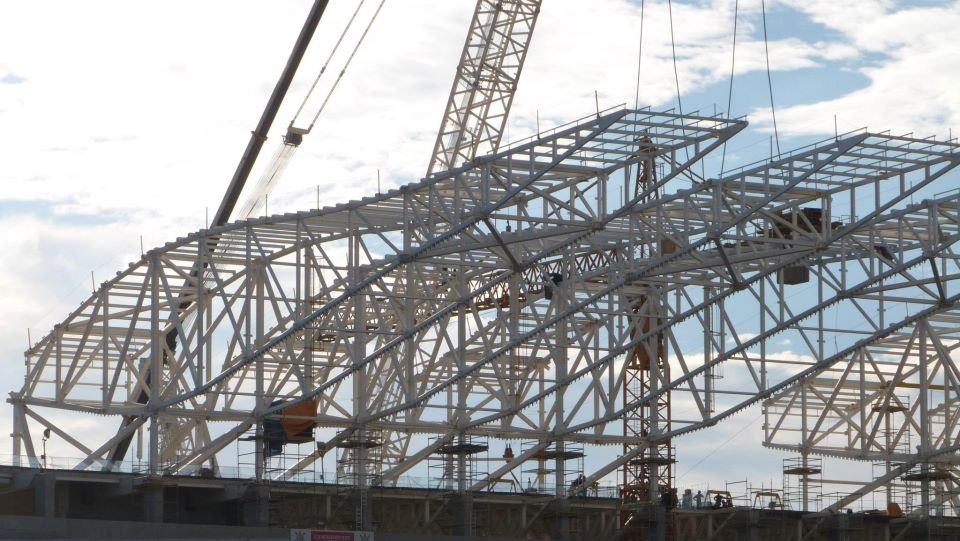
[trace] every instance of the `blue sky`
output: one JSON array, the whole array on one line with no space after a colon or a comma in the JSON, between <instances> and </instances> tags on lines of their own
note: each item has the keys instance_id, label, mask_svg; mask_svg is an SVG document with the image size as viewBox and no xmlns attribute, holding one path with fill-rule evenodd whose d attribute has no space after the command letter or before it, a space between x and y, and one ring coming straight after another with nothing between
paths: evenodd
<instances>
[{"instance_id":1,"label":"blue sky","mask_svg":"<svg viewBox=\"0 0 960 541\"><path fill-rule=\"evenodd\" d=\"M212 216L311 2L307 0L172 2L153 4L100 0L83 1L0 2L0 224L4 229L0 266L0 373L11 391L21 382L28 326L34 337L43 335L90 292L91 276L98 283L139 256L141 243L148 249L203 226L207 212ZM773 0L767 2L770 61L781 148L785 150L834 135L858 128L943 137L960 127L960 48L954 34L960 26L960 2ZM384 187L414 181L424 173L474 2L470 0L390 0L316 129L269 200L271 213L314 207L318 185L325 205L374 192L379 169ZM545 0L506 136L517 140L544 126L563 123L593 113L595 91L603 108L635 101L641 2L622 0ZM683 111L723 111L728 99L734 5L732 0L672 3ZM772 131L759 0L740 1L731 115L746 115L752 125L728 146L727 166L766 158ZM753 409L716 430L690 437L681 450L681 474L737 431L744 430L736 445L726 445L683 480L743 479L755 470L774 477L782 455L759 449L760 425L748 426L760 412ZM646 1L639 103L662 109L677 107L667 2ZM277 123L276 141L356 1L348 0L332 4ZM0 406L0 433L9 433L9 408ZM706 164L709 177L719 173L719 161ZM755 442L746 454L740 440Z\"/></svg>"}]
</instances>

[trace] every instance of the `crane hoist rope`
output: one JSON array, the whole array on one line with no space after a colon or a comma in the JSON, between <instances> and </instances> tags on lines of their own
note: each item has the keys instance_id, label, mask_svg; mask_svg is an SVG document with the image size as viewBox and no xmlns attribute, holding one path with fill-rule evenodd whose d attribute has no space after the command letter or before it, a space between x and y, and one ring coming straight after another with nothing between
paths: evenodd
<instances>
[{"instance_id":1,"label":"crane hoist rope","mask_svg":"<svg viewBox=\"0 0 960 541\"><path fill-rule=\"evenodd\" d=\"M299 107L288 127L287 132L252 191L238 210L235 219L246 219L254 216L267 207L267 198L295 155L304 135L309 133L332 95L380 12L386 0L381 1L358 41L354 46L345 64L308 128L296 128L294 124L309 100L319 81L348 32L365 1L361 0L341 34ZM214 279L209 277L205 281L209 287L213 286ZM220 249L228 249L235 247L226 242ZM191 321L197 315L194 313L188 316L187 321Z\"/></svg>"},{"instance_id":2,"label":"crane hoist rope","mask_svg":"<svg viewBox=\"0 0 960 541\"><path fill-rule=\"evenodd\" d=\"M236 218L245 219L255 216L266 206L269 195L293 158L305 135L309 134L335 91L378 16L386 0L381 0L358 40L333 84L327 93L307 128L295 127L296 122L339 46L363 4L361 1L322 68L319 74L298 109L273 157L267 165L253 190L248 196Z\"/></svg>"},{"instance_id":3,"label":"crane hoist rope","mask_svg":"<svg viewBox=\"0 0 960 541\"><path fill-rule=\"evenodd\" d=\"M251 134L251 138L214 219L213 225L222 225L233 219L245 219L251 217L265 205L266 197L286 167L307 130L296 130L291 122L283 143L277 151L258 183L238 213L235 206L249 174L266 138L268 132L324 12L329 0L317 0L306 20L289 59L256 129ZM381 9L385 0L381 0L380 4L349 57L337 80L339 82ZM110 453L110 463L121 461L127 452L131 438L123 438ZM164 339L171 351L176 350L178 341L175 330L171 329L164 332ZM329 63L363 4L361 1L326 62ZM140 387L135 391L137 403L146 403L148 399L147 388ZM296 113L299 115L319 79L319 75ZM143 379L149 385L151 373L148 369ZM336 87L336 83L324 100L325 106ZM222 250L231 248L228 242L216 248ZM135 419L129 417L122 426L126 426ZM188 322L197 316L193 313L186 317ZM315 122L320 112L313 117Z\"/></svg>"},{"instance_id":4,"label":"crane hoist rope","mask_svg":"<svg viewBox=\"0 0 960 541\"><path fill-rule=\"evenodd\" d=\"M728 97L726 111L726 116L731 117L732 99L736 62L737 25L739 13L739 0L735 0L733 18L732 42L731 57L731 66L728 90ZM724 142L721 155L720 172L717 174L718 178L723 176L726 162L727 142Z\"/></svg>"},{"instance_id":5,"label":"crane hoist rope","mask_svg":"<svg viewBox=\"0 0 960 541\"><path fill-rule=\"evenodd\" d=\"M225 225L232 217L235 205L257 158L309 44L327 7L329 0L315 0L296 40L291 52L254 131L253 131L213 220L213 226ZM144 370L142 383L138 383L132 391L136 403L145 404L152 398L157 396L160 385L160 378L155 374L161 370L151 366ZM130 433L126 437L121 437L113 448L108 451L109 463L114 464L124 459L134 434ZM176 329L169 325L163 332L163 340L171 354L176 348L178 341ZM119 434L136 421L136 416L129 416L124 418ZM151 440L159 436L159 428L155 425L151 431ZM191 305L192 301L183 301L180 307L181 311ZM168 362L165 356L162 363ZM152 423L158 423L155 417ZM199 272L199 267L193 270Z\"/></svg>"},{"instance_id":6,"label":"crane hoist rope","mask_svg":"<svg viewBox=\"0 0 960 541\"><path fill-rule=\"evenodd\" d=\"M354 21L365 3L365 0L361 0L351 16L347 24L341 33L317 76L312 83L310 88L304 97L299 106L290 123L290 127L295 124L319 82L333 58L353 24Z\"/></svg>"},{"instance_id":7,"label":"crane hoist rope","mask_svg":"<svg viewBox=\"0 0 960 541\"><path fill-rule=\"evenodd\" d=\"M317 112L314 116L308 130L312 129L320 115L325 108L330 98L336 89L346 71L367 35L380 12L386 0L381 0L373 16L365 28L363 33L351 52L344 67L339 74L332 87L325 98Z\"/></svg>"}]
</instances>

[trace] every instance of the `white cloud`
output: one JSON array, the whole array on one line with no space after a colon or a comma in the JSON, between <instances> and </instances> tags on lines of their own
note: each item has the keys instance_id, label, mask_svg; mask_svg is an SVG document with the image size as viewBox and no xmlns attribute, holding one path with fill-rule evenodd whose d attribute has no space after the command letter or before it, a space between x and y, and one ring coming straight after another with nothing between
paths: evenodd
<instances>
[{"instance_id":1,"label":"white cloud","mask_svg":"<svg viewBox=\"0 0 960 541\"><path fill-rule=\"evenodd\" d=\"M960 24L960 1L941 6L900 8L891 2L843 2L786 0L786 4L810 16L812 20L842 34L849 44L868 57L857 70L868 78L868 85L832 99L783 108L777 111L778 128L786 135L827 134L833 132L835 114L840 133L865 126L874 131L890 130L895 134L914 133L919 136L943 136L960 123L960 73L952 68L960 55L960 45L955 38L956 29ZM769 127L769 113L760 106L752 113ZM779 62L783 56L771 52L771 57Z\"/></svg>"}]
</instances>

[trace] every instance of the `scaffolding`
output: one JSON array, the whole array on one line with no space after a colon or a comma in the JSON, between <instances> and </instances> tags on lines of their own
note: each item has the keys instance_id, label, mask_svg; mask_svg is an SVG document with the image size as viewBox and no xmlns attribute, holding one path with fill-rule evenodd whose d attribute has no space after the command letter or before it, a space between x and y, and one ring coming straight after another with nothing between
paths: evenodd
<instances>
[{"instance_id":1,"label":"scaffolding","mask_svg":"<svg viewBox=\"0 0 960 541\"><path fill-rule=\"evenodd\" d=\"M904 486L905 500L905 513L923 516L944 516L953 514L952 501L958 497L957 483L958 478L956 473L951 466L922 463L915 466L901 477Z\"/></svg>"},{"instance_id":2,"label":"scaffolding","mask_svg":"<svg viewBox=\"0 0 960 541\"><path fill-rule=\"evenodd\" d=\"M282 453L271 455L262 458L261 481L266 482L273 481L322 484L331 482L333 479L325 479L322 471L317 471L316 466L317 461L313 460L318 452L317 442L308 442L283 445ZM245 446L241 446L239 442L259 442L257 437L252 430L244 439L238 440L237 451L237 465L242 475L256 476L257 466L257 450Z\"/></svg>"},{"instance_id":3,"label":"scaffolding","mask_svg":"<svg viewBox=\"0 0 960 541\"><path fill-rule=\"evenodd\" d=\"M669 492L674 483L673 475L674 453L670 439L661 439L650 443L649 436L670 431L670 393L664 393L657 399L638 409L632 414L625 416L623 422L625 436L639 443L647 441L648 448L626 463L623 470L623 493L625 502L646 502L657 501L662 493ZM625 372L627 381L624 387L624 403L634 403L646 397L656 390L660 379L669 380L669 364L667 360L665 335L658 333L632 349L628 358ZM658 316L661 312L654 294L641 296L631 308L634 318L632 336L648 332L663 322ZM636 447L635 443L627 443L624 448L625 453Z\"/></svg>"},{"instance_id":4,"label":"scaffolding","mask_svg":"<svg viewBox=\"0 0 960 541\"><path fill-rule=\"evenodd\" d=\"M657 501L663 494L669 494L674 485L673 470L674 459L672 441L668 438L651 441L649 437L670 431L671 425L670 391L623 417L623 436L628 439L624 446L624 455L639 449L639 454L624 465L622 487L624 503ZM659 390L660 381L670 381L670 366L667 355L668 340L666 334L649 332L662 323L664 290L652 287L630 300L632 316L630 336L651 335L632 348L627 359L625 370L626 383L623 388L623 399L625 404L636 402ZM662 177L663 171L658 169L655 157L657 148L648 136L638 136L638 150L650 156L637 164L633 189L640 201L648 202L658 197L657 179ZM651 238L634 247L639 258L651 258L673 253L678 249L677 244L666 235Z\"/></svg>"},{"instance_id":5,"label":"scaffolding","mask_svg":"<svg viewBox=\"0 0 960 541\"><path fill-rule=\"evenodd\" d=\"M884 484L882 488L871 492L871 503L874 509L893 515L900 513L912 507L912 496L902 478L894 478ZM883 405L884 412L888 414L885 420L885 427L880 433L885 449L889 455L897 455L906 456L912 453L912 432L909 423L900 429L890 427L889 415L900 412L905 411L906 398L896 404ZM873 462L872 467L873 478L878 479L899 467L903 464L888 457L887 460ZM881 407L875 404L875 408Z\"/></svg>"},{"instance_id":6,"label":"scaffolding","mask_svg":"<svg viewBox=\"0 0 960 541\"><path fill-rule=\"evenodd\" d=\"M487 438L478 436L460 435L454 442L438 445L440 438L435 438L431 443L431 447L435 446L436 450L428 461L429 479L432 487L461 494L469 490L472 485L489 473L489 463Z\"/></svg>"},{"instance_id":7,"label":"scaffolding","mask_svg":"<svg viewBox=\"0 0 960 541\"><path fill-rule=\"evenodd\" d=\"M823 501L822 458L804 456L787 458L783 460L783 481L784 505L793 510L812 511L820 509Z\"/></svg>"},{"instance_id":8,"label":"scaffolding","mask_svg":"<svg viewBox=\"0 0 960 541\"><path fill-rule=\"evenodd\" d=\"M340 491L349 496L344 500L352 502L354 514L354 527L358 530L369 528L371 523L371 501L370 488L380 484L383 465L383 438L380 430L365 429L351 432L339 440L336 446L339 452L337 463L337 483L343 487Z\"/></svg>"},{"instance_id":9,"label":"scaffolding","mask_svg":"<svg viewBox=\"0 0 960 541\"><path fill-rule=\"evenodd\" d=\"M559 496L565 495L568 488L575 495L587 495L589 488L583 481L584 463L584 447L580 444L566 442L561 445L551 445L532 453L530 461L535 467L522 470L525 478L524 492L531 494L555 494ZM520 447L525 453L537 446L539 442L524 442Z\"/></svg>"}]
</instances>

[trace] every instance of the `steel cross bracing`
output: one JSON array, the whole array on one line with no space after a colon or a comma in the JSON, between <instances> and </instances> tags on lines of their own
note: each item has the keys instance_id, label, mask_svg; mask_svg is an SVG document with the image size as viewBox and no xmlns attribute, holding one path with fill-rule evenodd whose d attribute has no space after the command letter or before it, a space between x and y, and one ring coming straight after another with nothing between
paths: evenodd
<instances>
[{"instance_id":1,"label":"steel cross bracing","mask_svg":"<svg viewBox=\"0 0 960 541\"><path fill-rule=\"evenodd\" d=\"M957 336L957 315L950 311L930 315L877 342L853 352L845 362L799 384L783 390L764 402L765 430L764 444L770 447L802 453L870 461L882 467L881 481L872 489L883 491L887 501L894 501L894 486L908 480L923 484L920 502L897 502L925 515L936 509L956 515L960 509L957 454L942 452L960 444L957 402L960 389L955 351L960 341ZM952 269L943 260L931 256L942 250L935 246L938 239L950 233L925 213L904 218L900 224L898 249L879 250L874 264L880 269L908 268L911 284L926 284L926 296L910 300L918 306L948 297L942 275ZM886 317L884 307L915 294L909 287L874 287L870 289L870 298L878 308L878 321ZM912 261L904 263L899 246L910 245L921 252Z\"/></svg>"},{"instance_id":2,"label":"steel cross bracing","mask_svg":"<svg viewBox=\"0 0 960 541\"><path fill-rule=\"evenodd\" d=\"M461 166L477 157L497 150L500 143L540 9L541 0L478 0L470 26L428 168L427 175Z\"/></svg>"},{"instance_id":3,"label":"steel cross bracing","mask_svg":"<svg viewBox=\"0 0 960 541\"><path fill-rule=\"evenodd\" d=\"M731 264L746 250L754 250L757 236L756 232L748 237L740 233L727 237L736 242L728 242L726 246L712 235L706 235L695 244L702 246L710 245L711 241L719 248L714 253L713 265L726 267L731 285L719 295L699 303L688 294L681 293L678 305L688 304L692 308L688 310L678 310L663 324L637 337L624 346L614 350L614 354L623 352L660 332L671 332L676 336L677 330L687 318L694 316L702 318L705 308L729 301L728 297L752 297L759 306L747 309L745 313L764 314L786 320L772 327L762 323L758 325L759 337L748 340L733 330L733 321L729 322L731 339L737 346L732 349L724 345L726 341L716 344L722 354L714 356L714 360L694 369L684 362L682 355L678 355L676 361L684 375L641 403L631 405L632 409L656 399L667 392L685 388L692 394L701 419L685 421L674 416L672 423L684 425L664 435L651 437L650 441L658 441L710 425L757 401L770 392L777 390L796 378L788 378L780 382L772 376L777 376L766 367L780 365L812 365L810 374L842 359L842 355L831 356L817 364L812 360L805 363L789 360L771 363L765 351L769 341L773 336L778 336L809 317L816 317L835 304L837 299L845 299L843 292L829 302L816 304L800 312L796 318L784 316L795 313L782 296L782 286L773 283L772 277L776 276L779 270L806 259L826 248L819 246L824 239L805 241L810 246L798 254L783 260L783 255L796 250L780 251L771 265L747 279L743 276L743 271ZM819 235L828 237L845 255L827 260L831 263L841 262L851 254L844 248L851 242L867 257L876 250L877 244L868 244L863 251L863 241L855 236L846 241L846 235L856 232L855 226L873 226L881 212L899 204L913 193L935 181L956 165L956 151L951 144L929 152L921 148L927 142L890 138L861 137L856 140L830 145L800 156L791 163L752 172L766 178L778 177L787 181L792 178L775 171L794 169L796 179L808 183L826 185L826 190L821 188L819 192L830 198L839 199L845 190L853 193L867 185L872 195L884 193L883 184L889 184L900 193L882 202L878 197L873 208L852 198L862 211L866 208L870 212L845 228L842 223L822 222L821 228L816 228L799 213L792 213L792 217L798 221L793 224L794 231L790 234L792 243L789 248L797 247L796 238L800 232L809 237L819 229L823 228ZM735 386L728 390L715 386L711 396L704 396L704 389L696 387L696 378L704 376L721 362L725 361L730 371L731 360L740 360L740 377L735 380ZM772 225L779 229L785 225L782 212L763 219L771 220L758 229L760 235L768 239L762 242L773 242L783 245L786 239L782 232L773 231ZM896 225L891 225L888 230L868 230L867 240L885 242L891 246L897 246L892 241L896 239ZM898 320L894 325L888 317L888 325L878 330L864 333L865 344L880 338L907 322L913 323L914 319ZM878 168L875 164L890 160L873 160L873 164L862 161L866 157L865 150L871 148L882 151L876 157L892 157L904 166ZM644 450L638 449L598 470L587 482L637 457ZM914 296L914 302L921 304L932 302L940 304L947 310L955 305L955 297L932 300ZM617 410L613 415L570 428L573 430L583 430L598 426L623 413ZM817 327L817 334L826 333L834 341L834 348L841 346L845 343L835 336L836 332L821 325ZM872 179L858 173L859 163L867 170L878 170L883 173L874 173ZM747 182L750 175L728 178L725 182ZM912 157L913 152L905 152L912 142L922 149ZM712 398L718 413L709 415L708 398ZM955 229L955 210L944 218ZM772 295L762 287L766 283L779 298L770 299ZM768 305L772 300L780 303L776 311L771 311ZM676 268L677 272L689 271L693 267L686 265ZM759 358L746 355L752 348L760 354ZM946 202L943 210L956 207L955 202ZM808 193L814 197L801 201L806 203L817 200L816 193ZM826 154L826 160L810 159L818 154ZM849 175L850 181L848 187L843 186L843 177ZM934 160L925 162L919 158L925 154ZM732 221L727 227L743 223L740 219ZM826 179L819 176L828 171L832 178ZM707 228L706 231L724 233L721 230ZM726 395L728 406L719 402ZM745 381L753 383L755 390L749 385L744 388ZM736 401L741 396L749 396L744 401ZM826 344L827 338L820 338L819 343ZM844 155L853 156L854 160L844 159ZM896 146L906 147L895 153ZM709 198L702 203L709 208ZM666 267L662 274L672 274ZM800 161L807 162L808 166L800 166ZM707 262L701 261L699 265L710 266ZM956 238L949 238L948 247ZM737 325L742 329L750 325ZM802 307L804 303L800 300L797 304ZM946 292L946 282L941 282ZM729 311L723 316L729 319ZM907 167L908 160L914 162ZM700 334L704 331L701 323ZM794 366L793 372L800 371ZM610 362L609 357L602 362ZM856 306L859 311L861 303ZM946 258L951 261L952 255Z\"/></svg>"},{"instance_id":4,"label":"steel cross bracing","mask_svg":"<svg viewBox=\"0 0 960 541\"><path fill-rule=\"evenodd\" d=\"M677 152L700 156L743 125L719 119L683 118L668 114L616 112L487 158L482 166L463 168L377 198L286 219L250 221L193 235L155 251L103 287L54 332L27 353L31 363L23 403L143 418L103 444L77 446L90 457L82 465L97 462L105 449L140 426L156 410L158 423L175 424L194 439L194 454L154 441L148 445L157 464L199 464L255 423L254 404L280 395L299 395L325 381L320 412L333 426L355 427L351 385L358 383L374 408L399 392L408 400L451 372L446 331L435 329L456 316L466 324L465 302L470 311L487 308L493 288L514 287L543 292L543 273L559 267L549 253L590 237L605 214L607 200L596 196L614 173L636 163L636 131L652 136L673 177L684 169ZM271 339L299 319L294 331L305 346L293 356L311 362L290 365L283 356L247 363L255 346ZM351 366L369 344L410 342L415 329L417 348L405 350L406 371L390 357L369 360L349 385L342 384L353 372L337 373ZM324 308L305 321L314 306L323 306L371 286L380 291L354 311L355 306ZM158 343L155 332L169 321L185 347L172 352L168 343ZM238 420L226 433L210 432L208 420ZM180 315L169 309L193 299L202 309ZM148 362L168 377L145 381L142 375ZM141 387L151 395L147 406L136 406L131 398ZM488 277L506 261L511 272L492 283ZM517 227L511 235L489 229L494 220L504 230L507 219ZM537 317L550 308L534 306L516 319ZM461 299L466 284L482 284L469 299ZM404 264L409 280L389 274ZM581 260L608 257L591 249ZM416 253L423 262L416 267L404 261ZM392 458L397 463L407 450L394 448ZM502 243L508 235L514 256L503 250ZM526 392L515 377L512 394ZM398 257L377 257L377 252L402 254ZM191 277L191 264L205 270ZM208 249L215 238L217 251ZM460 261L469 257L469 269Z\"/></svg>"},{"instance_id":5,"label":"steel cross bracing","mask_svg":"<svg viewBox=\"0 0 960 541\"><path fill-rule=\"evenodd\" d=\"M327 448L369 432L412 435L383 442L379 482L390 483L460 435L486 436L493 442L529 442L523 451L469 488L479 490L547 451L562 451L565 445L635 447L618 457L588 463L588 483L614 471L658 442L711 425L917 327L949 316L956 305L957 200L951 198L911 205L912 194L956 182L947 175L958 161L956 144L865 133L827 143L711 181L691 182L687 169L743 127L743 122L644 111L617 111L382 195L328 209L242 222L197 233L157 249L106 284L29 352L25 387L10 398L15 408L15 454L37 461L30 431L52 424L45 408L139 418L126 431L172 423L182 427L180 439L152 437L145 445L153 468L185 473L210 463L250 427L280 412L272 401L319 399L318 422ZM662 336L669 365L647 396L624 404L625 359L637 346L656 349L654 336ZM621 432L624 417L672 392L671 428L636 441ZM123 435L68 434L87 467L102 462L105 451ZM652 154L661 172L654 183L637 194L636 167ZM655 291L661 301L654 319L632 308ZM185 346L171 352L160 339L169 320ZM557 495L566 493L564 460L553 463ZM799 266L811 273L809 284L784 285ZM787 338L810 352L787 356L781 344ZM927 234L903 235L903 226L925 221ZM176 313L184 297L195 301L195 315ZM137 405L132 389L147 388L149 402ZM147 364L165 377L142 381ZM915 269L937 264L936 276ZM832 317L843 317L844 327L826 324ZM211 239L230 249L208 250Z\"/></svg>"}]
</instances>

